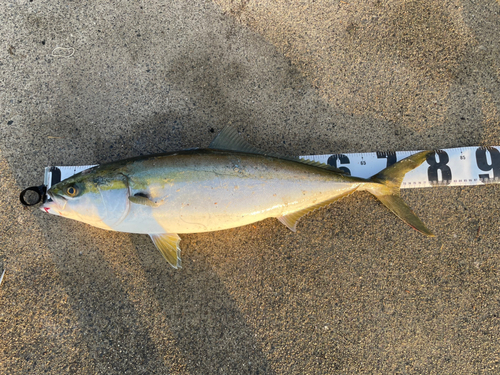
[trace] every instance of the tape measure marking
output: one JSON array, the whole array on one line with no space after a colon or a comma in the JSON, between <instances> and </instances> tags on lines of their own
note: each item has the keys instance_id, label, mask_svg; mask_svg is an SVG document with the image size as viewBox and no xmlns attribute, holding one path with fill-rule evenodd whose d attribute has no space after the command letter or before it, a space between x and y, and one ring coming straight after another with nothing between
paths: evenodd
<instances>
[{"instance_id":1,"label":"tape measure marking","mask_svg":"<svg viewBox=\"0 0 500 375\"><path fill-rule=\"evenodd\" d=\"M500 147L469 147L438 150L427 158L427 161L417 168L407 173L400 188L418 188L438 186L469 186L500 182ZM357 177L368 178L379 172L383 169L419 151L401 151L399 152L381 152L323 155L303 156L305 158L331 165Z\"/></svg>"}]
</instances>

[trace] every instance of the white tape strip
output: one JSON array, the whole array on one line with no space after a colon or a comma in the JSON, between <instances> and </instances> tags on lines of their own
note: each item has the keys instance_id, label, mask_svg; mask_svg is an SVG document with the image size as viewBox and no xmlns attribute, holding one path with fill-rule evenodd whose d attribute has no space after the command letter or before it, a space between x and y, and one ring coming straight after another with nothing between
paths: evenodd
<instances>
[{"instance_id":1,"label":"white tape strip","mask_svg":"<svg viewBox=\"0 0 500 375\"><path fill-rule=\"evenodd\" d=\"M456 186L477 185L500 182L500 147L495 146L486 148L478 147L455 148L438 150L419 167L407 173L400 188L411 188L430 187L438 185ZM368 178L390 165L419 151L402 151L394 153L385 153L381 152L348 154L318 155L310 156L306 158L331 165L349 171L352 176Z\"/></svg>"},{"instance_id":2,"label":"white tape strip","mask_svg":"<svg viewBox=\"0 0 500 375\"><path fill-rule=\"evenodd\" d=\"M53 185L70 177L78 173L90 168L94 167L96 165L88 165L84 166L58 166L54 167L50 166L45 168L44 179L44 185L49 189Z\"/></svg>"},{"instance_id":3,"label":"white tape strip","mask_svg":"<svg viewBox=\"0 0 500 375\"><path fill-rule=\"evenodd\" d=\"M430 187L438 185L454 186L481 185L500 182L500 146L486 148L482 147L475 147L455 148L439 150L428 158L421 166L405 175L401 188L415 188ZM353 176L367 178L372 176L392 164L419 151L401 151L393 153L379 152L301 156L301 158L317 161L342 169ZM49 188L54 184L93 166L88 164L87 166L62 166L45 168L44 184Z\"/></svg>"}]
</instances>

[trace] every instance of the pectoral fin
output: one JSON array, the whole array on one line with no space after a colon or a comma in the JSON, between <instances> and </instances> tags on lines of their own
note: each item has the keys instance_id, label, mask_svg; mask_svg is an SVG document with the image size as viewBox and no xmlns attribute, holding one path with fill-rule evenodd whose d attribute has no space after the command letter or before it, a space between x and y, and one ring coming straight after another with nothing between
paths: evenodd
<instances>
[{"instance_id":1,"label":"pectoral fin","mask_svg":"<svg viewBox=\"0 0 500 375\"><path fill-rule=\"evenodd\" d=\"M133 203L148 206L154 208L161 206L165 201L165 198L164 198L160 200L153 200L149 197L146 195L142 193L138 193L133 196L129 196L129 200Z\"/></svg>"},{"instance_id":2,"label":"pectoral fin","mask_svg":"<svg viewBox=\"0 0 500 375\"><path fill-rule=\"evenodd\" d=\"M150 236L156 246L163 256L169 263L174 269L181 268L181 259L180 255L181 251L179 246L180 238L177 234L172 234L167 233L163 234L150 234Z\"/></svg>"}]
</instances>

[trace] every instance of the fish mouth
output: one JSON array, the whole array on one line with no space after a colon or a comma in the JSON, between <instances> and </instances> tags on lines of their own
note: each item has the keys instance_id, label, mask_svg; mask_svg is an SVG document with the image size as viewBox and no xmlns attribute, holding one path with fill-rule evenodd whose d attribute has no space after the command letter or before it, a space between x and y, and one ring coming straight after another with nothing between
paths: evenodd
<instances>
[{"instance_id":1,"label":"fish mouth","mask_svg":"<svg viewBox=\"0 0 500 375\"><path fill-rule=\"evenodd\" d=\"M57 215L61 216L61 212L60 211L64 210L67 203L67 199L59 195L50 192L46 192L49 198L40 207L41 210L48 213Z\"/></svg>"}]
</instances>

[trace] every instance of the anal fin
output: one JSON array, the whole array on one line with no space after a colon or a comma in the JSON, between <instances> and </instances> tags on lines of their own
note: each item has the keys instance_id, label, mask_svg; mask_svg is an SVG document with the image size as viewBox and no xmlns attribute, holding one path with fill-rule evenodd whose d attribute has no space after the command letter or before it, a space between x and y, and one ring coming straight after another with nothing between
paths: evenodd
<instances>
[{"instance_id":1,"label":"anal fin","mask_svg":"<svg viewBox=\"0 0 500 375\"><path fill-rule=\"evenodd\" d=\"M181 251L179 246L180 238L177 234L163 233L165 234L150 234L150 236L156 246L163 256L169 263L174 269L181 268L181 259L180 255Z\"/></svg>"},{"instance_id":2,"label":"anal fin","mask_svg":"<svg viewBox=\"0 0 500 375\"><path fill-rule=\"evenodd\" d=\"M296 232L296 227L297 223L300 218L308 213L313 211L319 208L327 206L338 200L339 200L352 193L359 187L355 185L355 187L339 195L317 204L315 204L304 209L297 211L291 213L277 217L278 220L294 232Z\"/></svg>"}]
</instances>

